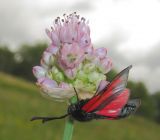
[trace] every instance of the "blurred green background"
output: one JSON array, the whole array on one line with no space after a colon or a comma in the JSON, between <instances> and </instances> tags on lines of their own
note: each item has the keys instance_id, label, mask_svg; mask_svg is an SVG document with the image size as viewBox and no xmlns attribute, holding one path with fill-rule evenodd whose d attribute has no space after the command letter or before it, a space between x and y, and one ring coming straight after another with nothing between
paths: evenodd
<instances>
[{"instance_id":1,"label":"blurred green background","mask_svg":"<svg viewBox=\"0 0 160 140\"><path fill-rule=\"evenodd\" d=\"M15 140L19 139L28 140L28 139L32 140L36 139L43 140L43 139L50 140L59 140L62 138L65 120L58 120L44 124L42 124L39 122L30 122L29 120L32 116L37 115L47 116L57 115L61 115L65 113L67 109L67 103L61 103L45 99L40 95L40 91L38 89L34 84L35 80L32 74L31 70L34 65L39 64L40 57L43 51L48 45L44 43L38 43L34 45L23 45L14 53L5 46L0 47L0 103L0 140ZM157 140L160 138L160 123L160 110L159 112L160 104L160 92L157 92L151 95L143 82L137 82L129 81L127 86L131 89L132 97L140 97L142 101L142 104L135 116L132 116L126 119L122 120L111 121L107 120L95 121L84 123L75 122L75 128L73 136L73 140L86 140L90 139L95 140L97 139L104 140L108 139L113 140L121 139L119 140L148 140L152 139ZM112 70L112 71L108 73L108 80L110 80L117 74L116 70Z\"/></svg>"},{"instance_id":2,"label":"blurred green background","mask_svg":"<svg viewBox=\"0 0 160 140\"><path fill-rule=\"evenodd\" d=\"M91 38L94 47L106 47L108 50L108 55L113 61L113 70L108 75L109 82L122 69L132 64L133 66L129 76L128 86L131 90L132 96L141 98L142 104L134 116L124 119L116 121L103 120L84 123L75 122L75 127L73 135L73 140L86 140L90 139L95 140L152 140L160 140L160 79L160 25L159 15L160 11L160 1L156 0L72 0L68 1L62 0L55 1L51 0L0 0L0 140L62 140L65 121L65 119L53 121L45 124L38 122L29 122L30 118L35 115L50 116L58 116L64 114L67 109L67 103L59 103L42 97L38 88L35 84L36 80L32 73L32 67L39 64L42 53L50 43L45 33L45 28L50 28L54 20L57 16L61 16L65 13L68 14L76 12L90 21L89 25L91 30Z\"/></svg>"}]
</instances>

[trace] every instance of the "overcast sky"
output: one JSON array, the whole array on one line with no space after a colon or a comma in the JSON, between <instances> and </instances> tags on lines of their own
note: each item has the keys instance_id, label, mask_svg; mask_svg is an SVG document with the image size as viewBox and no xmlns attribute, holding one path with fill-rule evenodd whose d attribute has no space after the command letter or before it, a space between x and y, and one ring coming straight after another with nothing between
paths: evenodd
<instances>
[{"instance_id":1,"label":"overcast sky","mask_svg":"<svg viewBox=\"0 0 160 140\"><path fill-rule=\"evenodd\" d=\"M58 16L60 16L64 13L71 13L76 11L82 16L89 20L89 24L91 29L91 34L92 42L95 47L107 47L109 56L113 59L114 68L120 71L122 69L126 67L131 64L133 65L130 75L130 79L138 81L143 80L146 84L148 88L152 93L156 91L160 90L160 30L160 0L67 0L33 0L0 0L0 44L8 44L12 49L16 49L20 44L25 43L34 43L38 41L49 41L44 31L46 28L51 26L54 19Z\"/></svg>"}]
</instances>

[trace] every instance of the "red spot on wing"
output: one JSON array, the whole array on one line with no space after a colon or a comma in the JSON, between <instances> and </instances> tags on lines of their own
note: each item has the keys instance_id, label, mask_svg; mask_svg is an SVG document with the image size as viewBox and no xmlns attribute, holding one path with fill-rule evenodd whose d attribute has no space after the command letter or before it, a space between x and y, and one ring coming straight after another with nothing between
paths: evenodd
<instances>
[{"instance_id":1,"label":"red spot on wing","mask_svg":"<svg viewBox=\"0 0 160 140\"><path fill-rule=\"evenodd\" d=\"M130 94L128 89L126 89L123 91L117 96L115 100L114 100L109 104L105 106L107 107L105 107L101 110L96 112L96 114L105 116L109 117L113 117L113 118L118 116L122 108L127 104L129 97Z\"/></svg>"}]
</instances>

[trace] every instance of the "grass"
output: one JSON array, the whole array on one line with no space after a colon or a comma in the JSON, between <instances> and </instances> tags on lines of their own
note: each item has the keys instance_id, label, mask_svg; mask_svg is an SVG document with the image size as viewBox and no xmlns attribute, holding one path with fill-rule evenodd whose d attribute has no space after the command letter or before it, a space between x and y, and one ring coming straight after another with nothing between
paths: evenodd
<instances>
[{"instance_id":1,"label":"grass","mask_svg":"<svg viewBox=\"0 0 160 140\"><path fill-rule=\"evenodd\" d=\"M0 140L60 140L62 139L65 120L66 119L54 121L44 124L39 123L41 122L30 122L29 120L32 116L37 115L41 115L45 116L60 115L65 113L67 108L67 103L61 103L45 99L41 96L39 91L37 87L33 84L17 78L7 75L3 73L0 73ZM124 120L114 121L109 121L105 120L88 122L89 123L83 123L75 122L75 127L73 136L73 140L98 140L96 139L103 140L152 140L150 139L156 140L160 140L160 126L153 122L140 117L133 116Z\"/></svg>"}]
</instances>

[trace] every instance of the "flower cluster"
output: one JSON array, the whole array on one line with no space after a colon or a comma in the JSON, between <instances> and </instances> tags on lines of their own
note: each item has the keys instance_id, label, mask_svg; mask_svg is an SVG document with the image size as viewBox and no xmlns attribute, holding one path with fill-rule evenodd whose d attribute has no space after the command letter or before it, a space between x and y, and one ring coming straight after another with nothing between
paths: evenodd
<instances>
[{"instance_id":1,"label":"flower cluster","mask_svg":"<svg viewBox=\"0 0 160 140\"><path fill-rule=\"evenodd\" d=\"M110 71L112 64L111 60L107 56L107 52L106 48L93 48L91 41L90 34L90 29L88 25L88 21L86 21L84 17L80 18L80 16L75 13L68 15L64 14L64 18L57 17L55 21L53 26L50 30L46 28L46 33L51 40L51 44L44 52L41 61L41 66L37 66L33 67L33 73L37 80L37 84L42 90L46 95L54 97L60 99L69 98L75 94L73 88L74 87L83 97L88 95L92 95L96 91L98 86L102 87L107 84L106 77L106 73Z\"/></svg>"}]
</instances>

